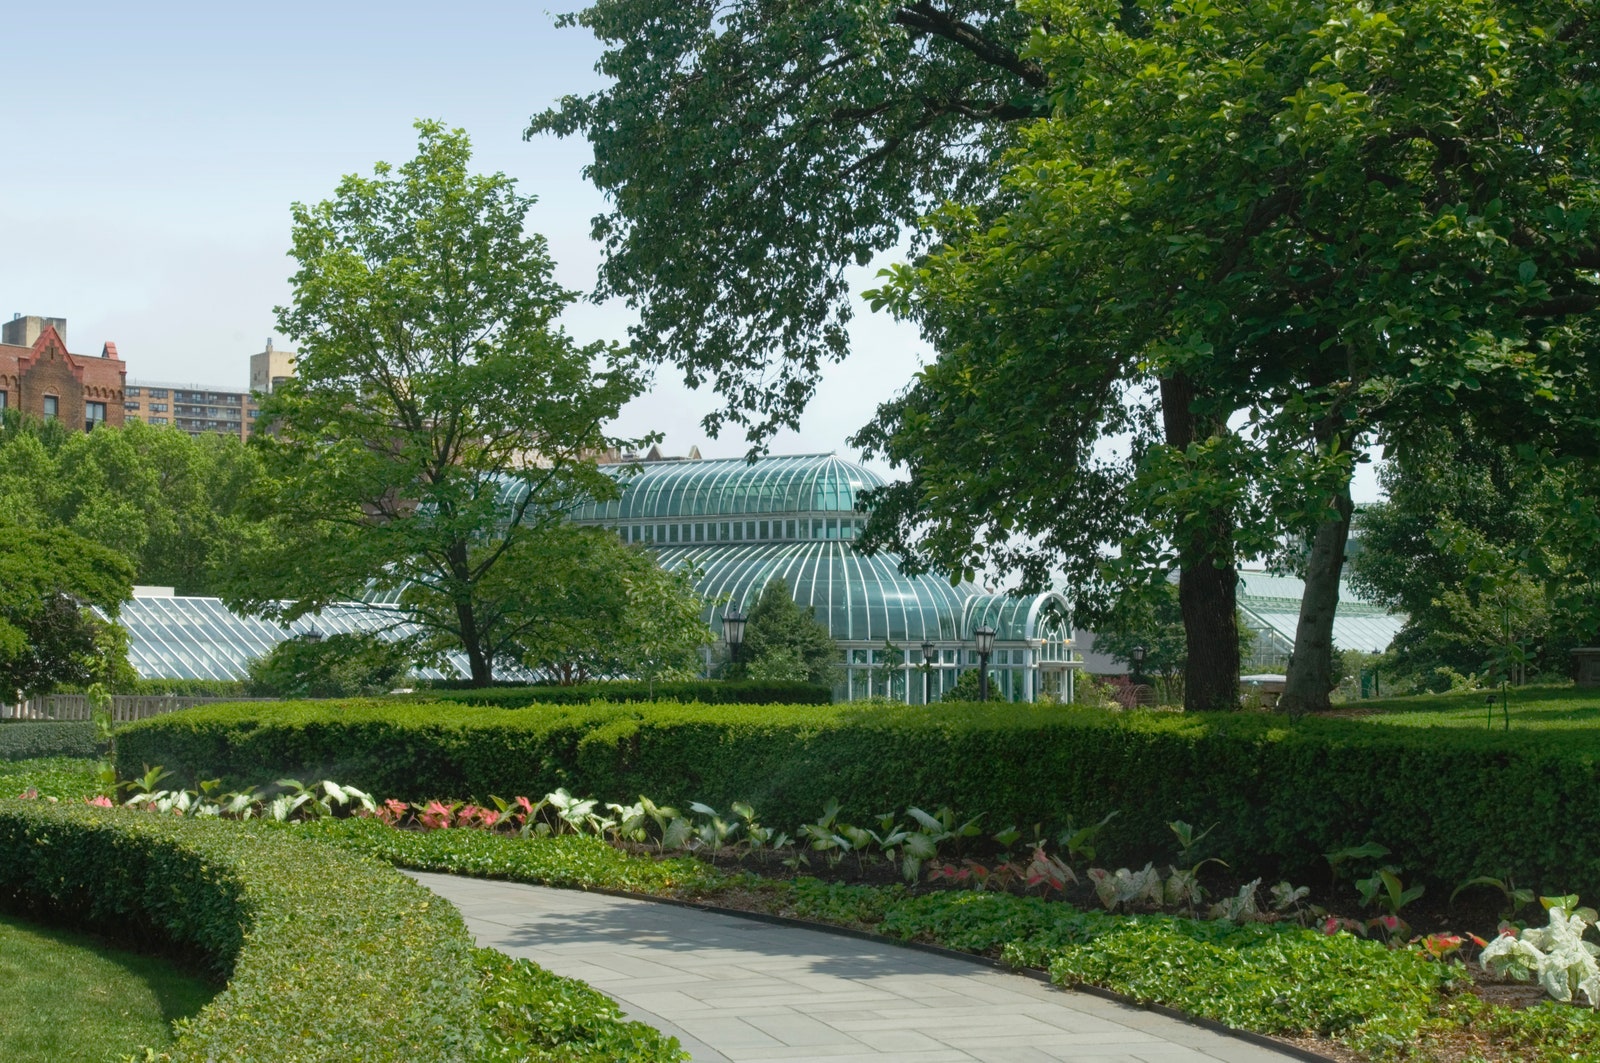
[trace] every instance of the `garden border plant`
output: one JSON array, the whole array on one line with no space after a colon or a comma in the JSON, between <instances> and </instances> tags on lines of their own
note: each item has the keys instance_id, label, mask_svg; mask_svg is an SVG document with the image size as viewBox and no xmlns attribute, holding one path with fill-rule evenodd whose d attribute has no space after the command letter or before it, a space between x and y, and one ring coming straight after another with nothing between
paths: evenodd
<instances>
[{"instance_id":1,"label":"garden border plant","mask_svg":"<svg viewBox=\"0 0 1600 1063\"><path fill-rule=\"evenodd\" d=\"M1350 720L1102 712L1066 706L959 705L928 708L647 704L543 706L514 711L395 699L321 703L261 703L201 707L134 724L119 732L118 773L128 778L157 763L174 770L183 784L220 775L230 787L265 782L280 774L334 778L379 795L407 800L552 792L649 796L663 803L754 804L772 828L794 832L833 797L859 817L893 807L946 805L981 818L988 829L1039 824L1054 833L1066 810L1091 819L1121 809L1102 862L1137 864L1169 846L1168 822L1216 824L1206 848L1244 878L1316 880L1328 875L1321 855L1382 838L1399 866L1425 873L1430 893L1445 893L1466 879L1512 873L1538 893L1600 895L1600 736L1574 732L1553 743L1540 734L1397 728Z\"/></svg>"}]
</instances>

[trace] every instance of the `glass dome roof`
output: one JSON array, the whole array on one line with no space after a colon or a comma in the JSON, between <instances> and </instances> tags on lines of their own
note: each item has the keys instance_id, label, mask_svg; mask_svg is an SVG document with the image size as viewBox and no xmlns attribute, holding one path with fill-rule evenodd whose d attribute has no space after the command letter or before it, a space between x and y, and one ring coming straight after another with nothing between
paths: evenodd
<instances>
[{"instance_id":1,"label":"glass dome roof","mask_svg":"<svg viewBox=\"0 0 1600 1063\"><path fill-rule=\"evenodd\" d=\"M571 519L583 522L645 521L711 515L846 513L855 511L859 492L882 485L884 481L870 470L831 454L768 457L751 464L743 459L712 459L648 463L635 473L626 473L626 466L607 467L627 485L620 499L582 506L572 512Z\"/></svg>"},{"instance_id":2,"label":"glass dome roof","mask_svg":"<svg viewBox=\"0 0 1600 1063\"><path fill-rule=\"evenodd\" d=\"M702 573L697 585L700 593L712 601L726 597L726 602L709 610L706 617L713 631L720 631L720 615L730 607L751 608L770 579L783 578L797 603L810 606L837 641L918 644L923 641L950 642L963 640L969 633L960 631L964 602L978 592L971 584L954 585L935 575L906 576L899 570L899 558L891 554L862 555L845 541L826 541L758 543L657 548L661 564L672 569L692 562Z\"/></svg>"}]
</instances>

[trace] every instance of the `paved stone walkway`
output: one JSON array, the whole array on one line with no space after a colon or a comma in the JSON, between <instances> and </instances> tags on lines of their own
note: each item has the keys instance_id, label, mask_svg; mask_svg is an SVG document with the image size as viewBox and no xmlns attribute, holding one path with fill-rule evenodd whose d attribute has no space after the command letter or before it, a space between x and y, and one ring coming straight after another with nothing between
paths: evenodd
<instances>
[{"instance_id":1,"label":"paved stone walkway","mask_svg":"<svg viewBox=\"0 0 1600 1063\"><path fill-rule=\"evenodd\" d=\"M874 1061L878 1063L944 1063L948 1061L1127 1063L1277 1063L1292 1057L1152 1013L1080 993L1067 992L1018 975L886 944L631 899L426 873L413 876L458 907L479 943L586 982L616 999L630 1015L678 1037L697 1063L785 1060Z\"/></svg>"}]
</instances>

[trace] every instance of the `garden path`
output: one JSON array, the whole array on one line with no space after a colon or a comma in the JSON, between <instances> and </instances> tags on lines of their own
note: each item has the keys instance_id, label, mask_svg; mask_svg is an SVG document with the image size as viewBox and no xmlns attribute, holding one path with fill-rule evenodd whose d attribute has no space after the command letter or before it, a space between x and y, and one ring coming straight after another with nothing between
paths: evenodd
<instances>
[{"instance_id":1,"label":"garden path","mask_svg":"<svg viewBox=\"0 0 1600 1063\"><path fill-rule=\"evenodd\" d=\"M630 1016L676 1036L698 1063L786 1060L872 1061L876 1063L939 1063L977 1060L998 1063L1277 1063L1294 1057L1154 1013L968 962L879 942L634 899L429 873L412 873L419 881L457 906L479 943L586 982L617 1000Z\"/></svg>"}]
</instances>

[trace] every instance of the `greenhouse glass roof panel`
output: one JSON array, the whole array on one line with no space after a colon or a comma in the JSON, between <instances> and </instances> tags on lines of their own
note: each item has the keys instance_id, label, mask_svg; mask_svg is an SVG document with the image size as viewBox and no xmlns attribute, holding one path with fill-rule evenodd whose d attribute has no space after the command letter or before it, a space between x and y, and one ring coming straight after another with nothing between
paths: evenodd
<instances>
[{"instance_id":1,"label":"greenhouse glass roof panel","mask_svg":"<svg viewBox=\"0 0 1600 1063\"><path fill-rule=\"evenodd\" d=\"M622 465L601 467L619 478L625 486L621 500L580 506L571 513L572 520L587 522L670 520L703 516L734 517L771 514L832 514L855 512L860 493L885 482L870 470L832 455L805 455L762 458L753 464L740 458L647 463L634 473Z\"/></svg>"}]
</instances>

